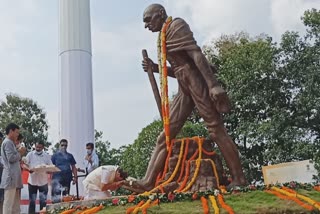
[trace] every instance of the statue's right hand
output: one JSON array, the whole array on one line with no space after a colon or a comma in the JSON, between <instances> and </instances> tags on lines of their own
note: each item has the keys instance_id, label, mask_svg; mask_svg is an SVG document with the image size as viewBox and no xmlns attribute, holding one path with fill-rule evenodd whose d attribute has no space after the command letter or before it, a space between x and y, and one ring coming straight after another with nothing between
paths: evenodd
<instances>
[{"instance_id":1,"label":"statue's right hand","mask_svg":"<svg viewBox=\"0 0 320 214\"><path fill-rule=\"evenodd\" d=\"M146 57L146 59L145 57L142 61L142 66L144 71L147 72L150 68L153 72L154 69L153 68L155 64L154 63L151 59Z\"/></svg>"}]
</instances>

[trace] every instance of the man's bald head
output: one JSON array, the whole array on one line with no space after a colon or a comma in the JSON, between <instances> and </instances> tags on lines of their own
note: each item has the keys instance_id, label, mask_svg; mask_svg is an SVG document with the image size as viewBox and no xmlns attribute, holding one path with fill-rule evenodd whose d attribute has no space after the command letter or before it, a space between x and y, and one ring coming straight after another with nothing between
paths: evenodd
<instances>
[{"instance_id":1,"label":"man's bald head","mask_svg":"<svg viewBox=\"0 0 320 214\"><path fill-rule=\"evenodd\" d=\"M161 30L163 24L166 20L167 19L167 15L165 9L162 5L158 4L150 4L145 10L143 14L143 20L145 23L145 28L149 28L149 30L153 32L157 32Z\"/></svg>"}]
</instances>

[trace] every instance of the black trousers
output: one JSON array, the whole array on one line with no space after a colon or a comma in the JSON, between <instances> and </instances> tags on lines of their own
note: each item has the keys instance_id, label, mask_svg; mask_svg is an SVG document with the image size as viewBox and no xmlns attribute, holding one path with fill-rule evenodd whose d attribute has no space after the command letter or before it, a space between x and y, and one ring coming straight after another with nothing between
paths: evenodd
<instances>
[{"instance_id":1,"label":"black trousers","mask_svg":"<svg viewBox=\"0 0 320 214\"><path fill-rule=\"evenodd\" d=\"M36 186L29 184L28 183L29 199L29 206L28 213L30 214L34 214L35 212L36 201L37 195L38 190L39 192L40 206L40 210L42 210L45 206L46 208L46 203L48 191L48 184L41 186Z\"/></svg>"}]
</instances>

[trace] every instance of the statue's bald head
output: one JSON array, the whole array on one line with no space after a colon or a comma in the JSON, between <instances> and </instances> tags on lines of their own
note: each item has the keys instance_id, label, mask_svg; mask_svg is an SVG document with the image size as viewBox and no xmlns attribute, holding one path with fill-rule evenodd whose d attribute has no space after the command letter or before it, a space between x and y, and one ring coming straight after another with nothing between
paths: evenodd
<instances>
[{"instance_id":1,"label":"statue's bald head","mask_svg":"<svg viewBox=\"0 0 320 214\"><path fill-rule=\"evenodd\" d=\"M145 28L149 28L152 32L157 32L161 30L163 24L166 20L167 19L167 15L165 9L162 5L158 4L150 4L145 10L143 14L143 20L145 23Z\"/></svg>"},{"instance_id":2,"label":"statue's bald head","mask_svg":"<svg viewBox=\"0 0 320 214\"><path fill-rule=\"evenodd\" d=\"M150 5L145 9L144 14L147 13L151 13L149 12L153 13L157 13L161 11L161 10L165 12L163 13L166 13L165 8L160 4L152 4Z\"/></svg>"}]
</instances>

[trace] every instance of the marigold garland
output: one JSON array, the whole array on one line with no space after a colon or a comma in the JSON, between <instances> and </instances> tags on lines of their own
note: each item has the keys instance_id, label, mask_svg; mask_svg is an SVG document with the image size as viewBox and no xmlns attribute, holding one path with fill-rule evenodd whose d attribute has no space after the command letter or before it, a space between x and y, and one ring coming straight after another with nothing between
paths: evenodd
<instances>
[{"instance_id":1,"label":"marigold garland","mask_svg":"<svg viewBox=\"0 0 320 214\"><path fill-rule=\"evenodd\" d=\"M160 185L159 188L161 193L164 193L164 190L163 185Z\"/></svg>"},{"instance_id":2,"label":"marigold garland","mask_svg":"<svg viewBox=\"0 0 320 214\"><path fill-rule=\"evenodd\" d=\"M310 205L303 202L297 198L296 197L284 195L274 190L266 190L265 192L272 194L282 199L286 200L290 200L295 202L302 207L308 210L308 211L312 211L314 208Z\"/></svg>"},{"instance_id":3,"label":"marigold garland","mask_svg":"<svg viewBox=\"0 0 320 214\"><path fill-rule=\"evenodd\" d=\"M226 210L229 214L234 214L234 213L233 209L224 202L223 196L219 193L217 197L218 197L218 201L222 208Z\"/></svg>"},{"instance_id":4,"label":"marigold garland","mask_svg":"<svg viewBox=\"0 0 320 214\"><path fill-rule=\"evenodd\" d=\"M93 214L98 212L104 208L105 207L101 204L98 206L92 207L87 209L82 212L78 213L81 214Z\"/></svg>"},{"instance_id":5,"label":"marigold garland","mask_svg":"<svg viewBox=\"0 0 320 214\"><path fill-rule=\"evenodd\" d=\"M221 186L220 185L219 177L217 171L216 166L213 160L211 159L203 159L210 162L212 166L213 170L216 180L217 187Z\"/></svg>"},{"instance_id":6,"label":"marigold garland","mask_svg":"<svg viewBox=\"0 0 320 214\"><path fill-rule=\"evenodd\" d=\"M161 179L163 180L167 171L169 163L169 160L171 156L173 144L177 141L173 140L172 139L172 143L170 144L168 153L166 159L165 165Z\"/></svg>"},{"instance_id":7,"label":"marigold garland","mask_svg":"<svg viewBox=\"0 0 320 214\"><path fill-rule=\"evenodd\" d=\"M148 201L140 207L139 210L142 210L143 214L144 212L143 211L147 212L146 211L148 207L149 207L151 203L151 199L148 199L150 200L146 200Z\"/></svg>"},{"instance_id":8,"label":"marigold garland","mask_svg":"<svg viewBox=\"0 0 320 214\"><path fill-rule=\"evenodd\" d=\"M154 206L159 204L159 199L157 199L151 203L147 206L142 209L142 213L145 214L147 214L147 209L148 209Z\"/></svg>"},{"instance_id":9,"label":"marigold garland","mask_svg":"<svg viewBox=\"0 0 320 214\"><path fill-rule=\"evenodd\" d=\"M206 198L202 196L200 199L202 204L203 209L203 213L205 214L209 214L209 210L208 203Z\"/></svg>"},{"instance_id":10,"label":"marigold garland","mask_svg":"<svg viewBox=\"0 0 320 214\"><path fill-rule=\"evenodd\" d=\"M170 142L170 131L169 122L170 124L169 117L169 108L168 87L168 83L167 79L168 73L167 64L166 59L167 61L166 42L166 32L168 27L172 20L172 17L168 17L163 26L160 33L159 32L158 43L158 50L159 72L160 76L161 96L161 101L162 111L163 121L165 133L165 139L167 147L167 150L169 150Z\"/></svg>"},{"instance_id":11,"label":"marigold garland","mask_svg":"<svg viewBox=\"0 0 320 214\"><path fill-rule=\"evenodd\" d=\"M144 204L144 200L140 201L137 205L127 208L126 213L126 214L130 214L133 213L137 208L139 211L139 207L143 205Z\"/></svg>"},{"instance_id":12,"label":"marigold garland","mask_svg":"<svg viewBox=\"0 0 320 214\"><path fill-rule=\"evenodd\" d=\"M193 155L187 162L186 171L184 179L182 183L178 189L179 190L174 191L177 192L181 192L182 189L186 186L188 179L190 171L190 162L195 159L198 154L198 150L199 152L198 148Z\"/></svg>"},{"instance_id":13,"label":"marigold garland","mask_svg":"<svg viewBox=\"0 0 320 214\"><path fill-rule=\"evenodd\" d=\"M189 138L186 139L186 144L183 158L181 166L181 169L179 177L177 181L177 182L181 182L180 181L182 178L184 172L184 168L186 167L184 167L188 152L189 146Z\"/></svg>"},{"instance_id":14,"label":"marigold garland","mask_svg":"<svg viewBox=\"0 0 320 214\"><path fill-rule=\"evenodd\" d=\"M285 190L275 187L271 187L271 189L281 193L288 196L296 197L305 201L316 208L320 210L320 206L317 202L310 198L306 196L304 196L300 194L295 193L291 193Z\"/></svg>"},{"instance_id":15,"label":"marigold garland","mask_svg":"<svg viewBox=\"0 0 320 214\"><path fill-rule=\"evenodd\" d=\"M157 178L156 179L155 186L158 186L160 182L162 179L161 180L162 176L162 172L160 171L158 174Z\"/></svg>"},{"instance_id":16,"label":"marigold garland","mask_svg":"<svg viewBox=\"0 0 320 214\"><path fill-rule=\"evenodd\" d=\"M184 139L181 140L180 150L179 154L178 161L175 168L173 172L168 180L163 183L166 184L167 184L171 182L175 177L179 169L182 158L184 146Z\"/></svg>"},{"instance_id":17,"label":"marigold garland","mask_svg":"<svg viewBox=\"0 0 320 214\"><path fill-rule=\"evenodd\" d=\"M219 214L220 212L219 208L217 204L217 202L214 196L210 195L209 198L211 202L212 206L214 210L214 214Z\"/></svg>"},{"instance_id":18,"label":"marigold garland","mask_svg":"<svg viewBox=\"0 0 320 214\"><path fill-rule=\"evenodd\" d=\"M171 182L175 177L179 169L179 168L182 158L184 146L184 139L181 140L180 150L179 154L178 161L173 172L169 178L164 182L163 182L160 186L163 186ZM159 189L159 186L157 186L156 187L149 191L150 192L143 193L143 195L149 195L156 190Z\"/></svg>"},{"instance_id":19,"label":"marigold garland","mask_svg":"<svg viewBox=\"0 0 320 214\"><path fill-rule=\"evenodd\" d=\"M135 200L135 196L133 195L129 195L128 198L128 202L130 203L134 201Z\"/></svg>"},{"instance_id":20,"label":"marigold garland","mask_svg":"<svg viewBox=\"0 0 320 214\"><path fill-rule=\"evenodd\" d=\"M202 152L207 155L210 156L216 155L216 152L214 151L209 152L207 151L203 148L202 147Z\"/></svg>"},{"instance_id":21,"label":"marigold garland","mask_svg":"<svg viewBox=\"0 0 320 214\"><path fill-rule=\"evenodd\" d=\"M199 152L199 155L197 160L196 161L196 169L192 178L188 185L181 191L184 192L185 192L190 189L193 184L195 181L198 175L198 173L200 169L201 162L202 156L202 148L203 140L205 139L197 137L196 137L192 138L198 143L199 149L198 148Z\"/></svg>"},{"instance_id":22,"label":"marigold garland","mask_svg":"<svg viewBox=\"0 0 320 214\"><path fill-rule=\"evenodd\" d=\"M287 187L283 186L280 188L288 192L296 195L298 193L292 189L291 189Z\"/></svg>"},{"instance_id":23,"label":"marigold garland","mask_svg":"<svg viewBox=\"0 0 320 214\"><path fill-rule=\"evenodd\" d=\"M74 208L72 209L66 210L60 213L63 214L71 214L75 212L77 210Z\"/></svg>"}]
</instances>

